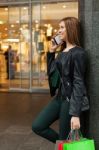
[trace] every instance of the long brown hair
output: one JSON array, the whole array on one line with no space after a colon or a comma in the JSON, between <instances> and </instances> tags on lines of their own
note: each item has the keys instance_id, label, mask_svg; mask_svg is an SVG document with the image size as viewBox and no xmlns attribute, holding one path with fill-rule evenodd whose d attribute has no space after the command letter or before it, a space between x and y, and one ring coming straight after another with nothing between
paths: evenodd
<instances>
[{"instance_id":1,"label":"long brown hair","mask_svg":"<svg viewBox=\"0 0 99 150\"><path fill-rule=\"evenodd\" d=\"M63 21L64 21L66 29L68 42L70 42L72 44L77 44L75 45L80 46L80 23L78 19L74 17L67 17L62 19L61 18L60 22Z\"/></svg>"}]
</instances>

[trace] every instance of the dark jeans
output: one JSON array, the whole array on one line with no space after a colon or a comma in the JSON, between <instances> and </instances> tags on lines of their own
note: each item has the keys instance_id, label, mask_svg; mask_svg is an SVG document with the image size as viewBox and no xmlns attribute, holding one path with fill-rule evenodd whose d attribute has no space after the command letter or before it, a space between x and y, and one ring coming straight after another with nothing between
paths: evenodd
<instances>
[{"instance_id":1,"label":"dark jeans","mask_svg":"<svg viewBox=\"0 0 99 150\"><path fill-rule=\"evenodd\" d=\"M70 120L71 116L69 114L69 104L66 100L62 100L61 98L57 96L58 97L54 97L45 108L44 108L33 122L32 126L32 130L37 134L49 140L54 143L57 141L55 140L62 140L66 139L70 130ZM58 118L59 120L59 134L54 130L51 128L50 127L51 124L57 120Z\"/></svg>"}]
</instances>

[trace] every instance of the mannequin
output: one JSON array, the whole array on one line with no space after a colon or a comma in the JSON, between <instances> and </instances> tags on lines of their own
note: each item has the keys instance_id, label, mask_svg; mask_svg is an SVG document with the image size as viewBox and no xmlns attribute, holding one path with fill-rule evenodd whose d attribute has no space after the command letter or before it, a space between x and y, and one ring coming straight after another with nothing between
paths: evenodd
<instances>
[{"instance_id":1,"label":"mannequin","mask_svg":"<svg viewBox=\"0 0 99 150\"><path fill-rule=\"evenodd\" d=\"M52 28L51 24L48 24L47 31L47 40L50 41L52 36L52 32L53 28Z\"/></svg>"},{"instance_id":2,"label":"mannequin","mask_svg":"<svg viewBox=\"0 0 99 150\"><path fill-rule=\"evenodd\" d=\"M41 52L45 52L46 44L46 37L44 32L41 28L40 33L38 37L38 51Z\"/></svg>"}]
</instances>

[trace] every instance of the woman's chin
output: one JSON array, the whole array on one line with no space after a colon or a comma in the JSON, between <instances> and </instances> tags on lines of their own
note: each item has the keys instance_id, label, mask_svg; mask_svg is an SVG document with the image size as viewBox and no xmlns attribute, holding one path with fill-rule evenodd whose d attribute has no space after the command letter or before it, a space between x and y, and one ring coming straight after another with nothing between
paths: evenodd
<instances>
[{"instance_id":1,"label":"woman's chin","mask_svg":"<svg viewBox=\"0 0 99 150\"><path fill-rule=\"evenodd\" d=\"M60 37L60 38L62 41L66 41L64 38Z\"/></svg>"},{"instance_id":2,"label":"woman's chin","mask_svg":"<svg viewBox=\"0 0 99 150\"><path fill-rule=\"evenodd\" d=\"M64 39L60 39L64 42L66 42L66 40Z\"/></svg>"}]
</instances>

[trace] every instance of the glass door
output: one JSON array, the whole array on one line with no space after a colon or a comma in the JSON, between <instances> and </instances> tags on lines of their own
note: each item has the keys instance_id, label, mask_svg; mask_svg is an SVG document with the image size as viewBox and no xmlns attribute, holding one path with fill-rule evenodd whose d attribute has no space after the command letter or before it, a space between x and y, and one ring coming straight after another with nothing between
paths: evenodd
<instances>
[{"instance_id":1,"label":"glass door","mask_svg":"<svg viewBox=\"0 0 99 150\"><path fill-rule=\"evenodd\" d=\"M29 7L27 4L26 6L22 5L23 6L14 6L8 7L8 25L9 23L8 32L9 38L7 39L8 44L9 58L9 85L10 89L27 89L27 91L30 87L30 72L31 74L30 65L31 61L30 60L30 29L29 22L30 18L29 13Z\"/></svg>"}]
</instances>

